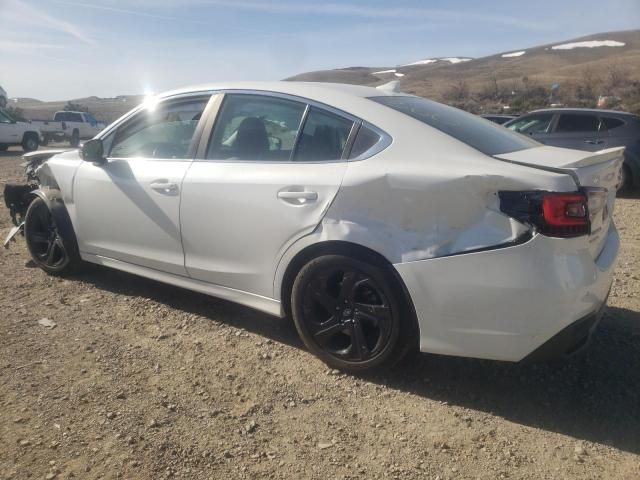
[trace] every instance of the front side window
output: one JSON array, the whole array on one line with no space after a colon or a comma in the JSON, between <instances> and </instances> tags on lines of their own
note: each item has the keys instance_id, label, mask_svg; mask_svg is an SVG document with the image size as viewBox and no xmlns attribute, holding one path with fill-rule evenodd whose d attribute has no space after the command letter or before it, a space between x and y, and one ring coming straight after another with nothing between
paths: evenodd
<instances>
[{"instance_id":1,"label":"front side window","mask_svg":"<svg viewBox=\"0 0 640 480\"><path fill-rule=\"evenodd\" d=\"M311 107L298 142L293 161L329 161L341 159L350 133L353 126L353 122L337 115L312 107Z\"/></svg>"},{"instance_id":2,"label":"front side window","mask_svg":"<svg viewBox=\"0 0 640 480\"><path fill-rule=\"evenodd\" d=\"M209 97L193 99L168 101L157 105L153 108L147 108L140 112L132 119L117 129L112 139L107 142L111 143L109 156L113 158L130 158L137 157L171 159L186 159L198 123L206 106Z\"/></svg>"},{"instance_id":3,"label":"front side window","mask_svg":"<svg viewBox=\"0 0 640 480\"><path fill-rule=\"evenodd\" d=\"M562 114L559 119L555 131L557 133L591 132L598 132L600 123L598 117L593 115L573 114Z\"/></svg>"},{"instance_id":4,"label":"front side window","mask_svg":"<svg viewBox=\"0 0 640 480\"><path fill-rule=\"evenodd\" d=\"M553 113L546 113L544 114L536 114L517 119L509 123L506 127L511 130L525 134L539 134L548 132L553 117Z\"/></svg>"},{"instance_id":5,"label":"front side window","mask_svg":"<svg viewBox=\"0 0 640 480\"><path fill-rule=\"evenodd\" d=\"M243 94L230 94L225 96L208 146L206 158L219 160L288 161L291 157L306 105L302 103L270 96Z\"/></svg>"},{"instance_id":6,"label":"front side window","mask_svg":"<svg viewBox=\"0 0 640 480\"><path fill-rule=\"evenodd\" d=\"M390 96L370 97L371 100L396 110L436 129L487 155L491 156L518 151L539 146L536 142L476 116L452 107L422 98L404 95L388 95Z\"/></svg>"},{"instance_id":7,"label":"front side window","mask_svg":"<svg viewBox=\"0 0 640 480\"><path fill-rule=\"evenodd\" d=\"M2 111L0 111L0 123L13 123L13 120L9 115Z\"/></svg>"}]
</instances>

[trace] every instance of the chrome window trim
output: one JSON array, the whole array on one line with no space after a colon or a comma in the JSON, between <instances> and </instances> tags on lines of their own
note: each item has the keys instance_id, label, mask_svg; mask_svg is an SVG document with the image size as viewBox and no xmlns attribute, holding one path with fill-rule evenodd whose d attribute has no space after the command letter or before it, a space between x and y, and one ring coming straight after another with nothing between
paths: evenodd
<instances>
[{"instance_id":1,"label":"chrome window trim","mask_svg":"<svg viewBox=\"0 0 640 480\"><path fill-rule=\"evenodd\" d=\"M206 95L211 95L209 102L213 102L214 96L219 95L217 104L211 111L207 112L209 105L205 109L203 116L207 115L199 144L198 145L193 160L200 161L230 163L264 163L287 164L292 163L303 164L341 163L365 160L381 152L393 143L393 138L382 129L350 113L322 102L297 95L267 90L241 89L228 89L221 88L209 90L200 90L159 97L157 103ZM305 116L309 106L318 108L342 117L353 122L351 130L341 159L322 161L297 162L277 160L249 160L235 161L208 159L205 158L208 145L222 102L227 94L243 94L275 97L306 104ZM369 149L355 158L348 158L357 133L363 125L380 135L380 140ZM95 137L103 140L123 124L146 107L144 100L143 102L110 125Z\"/></svg>"},{"instance_id":2,"label":"chrome window trim","mask_svg":"<svg viewBox=\"0 0 640 480\"><path fill-rule=\"evenodd\" d=\"M139 112L147 107L146 103L144 101L112 123L99 133L95 138L99 139L103 139L130 119ZM157 97L158 101L158 104L163 103L167 101L186 98L209 95L213 96L221 90L200 90L202 91L197 91L161 97Z\"/></svg>"}]
</instances>

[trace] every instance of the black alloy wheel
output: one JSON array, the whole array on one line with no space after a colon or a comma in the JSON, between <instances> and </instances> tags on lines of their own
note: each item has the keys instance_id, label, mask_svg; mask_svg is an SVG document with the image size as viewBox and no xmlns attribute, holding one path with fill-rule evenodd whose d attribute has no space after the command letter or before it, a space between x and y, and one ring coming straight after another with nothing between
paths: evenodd
<instances>
[{"instance_id":1,"label":"black alloy wheel","mask_svg":"<svg viewBox=\"0 0 640 480\"><path fill-rule=\"evenodd\" d=\"M400 330L400 308L395 290L388 279L388 272L378 267L347 257L336 255L328 255L312 260L302 269L295 281L292 294L292 309L297 329L308 348L331 366L348 371L364 371L388 363L397 346Z\"/></svg>"},{"instance_id":2,"label":"black alloy wheel","mask_svg":"<svg viewBox=\"0 0 640 480\"><path fill-rule=\"evenodd\" d=\"M53 217L46 203L40 198L36 198L30 205L25 218L25 239L30 253L34 262L44 270L50 273L61 273L72 261L64 241L59 233Z\"/></svg>"}]
</instances>

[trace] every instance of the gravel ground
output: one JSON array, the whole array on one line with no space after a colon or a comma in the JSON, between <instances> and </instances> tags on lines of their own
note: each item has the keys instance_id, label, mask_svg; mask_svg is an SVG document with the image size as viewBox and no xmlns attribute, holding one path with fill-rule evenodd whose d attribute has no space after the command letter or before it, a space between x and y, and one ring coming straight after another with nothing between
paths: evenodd
<instances>
[{"instance_id":1,"label":"gravel ground","mask_svg":"<svg viewBox=\"0 0 640 480\"><path fill-rule=\"evenodd\" d=\"M419 354L382 376L359 378L332 371L305 351L290 323L226 302L99 267L68 280L50 277L30 264L23 239L0 254L0 479L51 478L217 479L222 478L384 478L477 479L640 478L640 199L619 199L615 215L623 245L608 310L590 348L583 354L561 363L529 366ZM0 153L0 183L22 179L18 150ZM0 233L4 236L11 225L4 205L0 209ZM56 323L54 329L38 323L44 318Z\"/></svg>"}]
</instances>

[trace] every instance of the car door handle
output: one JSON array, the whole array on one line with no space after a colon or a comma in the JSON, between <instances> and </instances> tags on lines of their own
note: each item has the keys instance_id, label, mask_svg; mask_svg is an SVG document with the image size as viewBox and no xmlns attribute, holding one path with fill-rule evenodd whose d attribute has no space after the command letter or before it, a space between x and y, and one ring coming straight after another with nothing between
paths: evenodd
<instances>
[{"instance_id":1,"label":"car door handle","mask_svg":"<svg viewBox=\"0 0 640 480\"><path fill-rule=\"evenodd\" d=\"M179 189L178 184L165 181L156 181L150 183L150 188L160 193L168 195L174 195L178 193Z\"/></svg>"},{"instance_id":2,"label":"car door handle","mask_svg":"<svg viewBox=\"0 0 640 480\"><path fill-rule=\"evenodd\" d=\"M313 201L317 200L318 196L317 192L313 191L305 191L307 190L300 191L296 191L285 190L277 192L277 196L278 198L286 201L300 204L305 203L308 201Z\"/></svg>"},{"instance_id":3,"label":"car door handle","mask_svg":"<svg viewBox=\"0 0 640 480\"><path fill-rule=\"evenodd\" d=\"M593 145L597 145L605 143L604 140L585 140L585 143Z\"/></svg>"}]
</instances>

